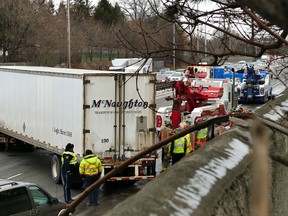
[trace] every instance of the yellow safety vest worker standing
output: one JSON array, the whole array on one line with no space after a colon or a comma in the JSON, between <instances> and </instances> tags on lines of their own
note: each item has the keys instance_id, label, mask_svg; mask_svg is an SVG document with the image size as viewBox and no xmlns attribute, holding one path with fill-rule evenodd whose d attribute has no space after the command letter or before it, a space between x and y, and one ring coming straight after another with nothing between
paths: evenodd
<instances>
[{"instance_id":1,"label":"yellow safety vest worker standing","mask_svg":"<svg viewBox=\"0 0 288 216\"><path fill-rule=\"evenodd\" d=\"M182 137L175 140L170 143L169 144L169 152L172 157L172 165L179 161L182 157L184 157L187 150L187 139L184 137Z\"/></svg>"},{"instance_id":2,"label":"yellow safety vest worker standing","mask_svg":"<svg viewBox=\"0 0 288 216\"><path fill-rule=\"evenodd\" d=\"M61 159L62 165L62 175L64 191L64 197L65 201L67 204L73 201L71 197L70 186L71 188L71 175L76 172L77 168L77 155L73 152L74 145L70 143L69 142L66 146L65 150L62 155Z\"/></svg>"},{"instance_id":3,"label":"yellow safety vest worker standing","mask_svg":"<svg viewBox=\"0 0 288 216\"><path fill-rule=\"evenodd\" d=\"M202 128L202 129L198 131L196 138L196 144L200 147L201 147L206 144L207 140L208 131L208 127L204 128Z\"/></svg>"},{"instance_id":4,"label":"yellow safety vest worker standing","mask_svg":"<svg viewBox=\"0 0 288 216\"><path fill-rule=\"evenodd\" d=\"M80 163L79 170L79 174L84 176L84 183L82 187L87 188L99 179L102 171L102 164L97 155L93 154L91 150L87 149L84 157ZM89 201L87 204L88 206L99 205L98 201L99 193L99 187L96 188L89 193Z\"/></svg>"}]
</instances>

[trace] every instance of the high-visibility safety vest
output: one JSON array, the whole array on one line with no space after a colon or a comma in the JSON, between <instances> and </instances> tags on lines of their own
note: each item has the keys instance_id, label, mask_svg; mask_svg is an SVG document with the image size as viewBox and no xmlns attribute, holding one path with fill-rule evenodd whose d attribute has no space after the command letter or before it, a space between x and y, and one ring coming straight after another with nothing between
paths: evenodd
<instances>
[{"instance_id":1,"label":"high-visibility safety vest","mask_svg":"<svg viewBox=\"0 0 288 216\"><path fill-rule=\"evenodd\" d=\"M191 151L192 153L193 149L194 151L193 146L191 142L191 133L190 135L189 133L185 135L185 137L187 141L187 149L185 153L187 155L189 155Z\"/></svg>"},{"instance_id":2,"label":"high-visibility safety vest","mask_svg":"<svg viewBox=\"0 0 288 216\"><path fill-rule=\"evenodd\" d=\"M170 143L169 144L169 150L170 154L173 154L186 153L187 149L187 139L185 137L181 137L181 138L175 140Z\"/></svg>"},{"instance_id":3,"label":"high-visibility safety vest","mask_svg":"<svg viewBox=\"0 0 288 216\"><path fill-rule=\"evenodd\" d=\"M76 153L68 151L64 151L61 158L62 165L64 162L64 158L68 158L67 159L70 157L73 158L71 159L69 164L72 165L78 164L77 163L77 157Z\"/></svg>"},{"instance_id":4,"label":"high-visibility safety vest","mask_svg":"<svg viewBox=\"0 0 288 216\"><path fill-rule=\"evenodd\" d=\"M207 126L206 128L204 128L198 131L196 138L196 144L197 144L202 147L202 146L206 144L207 140L208 130Z\"/></svg>"},{"instance_id":5,"label":"high-visibility safety vest","mask_svg":"<svg viewBox=\"0 0 288 216\"><path fill-rule=\"evenodd\" d=\"M79 170L80 175L93 176L101 173L102 171L102 164L98 157L99 156L93 155L95 154L90 154L85 156L80 163Z\"/></svg>"}]
</instances>

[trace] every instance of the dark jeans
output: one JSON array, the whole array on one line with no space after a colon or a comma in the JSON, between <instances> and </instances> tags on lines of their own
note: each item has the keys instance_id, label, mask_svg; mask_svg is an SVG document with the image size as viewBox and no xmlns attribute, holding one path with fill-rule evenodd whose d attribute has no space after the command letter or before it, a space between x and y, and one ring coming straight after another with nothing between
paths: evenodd
<instances>
[{"instance_id":1,"label":"dark jeans","mask_svg":"<svg viewBox=\"0 0 288 216\"><path fill-rule=\"evenodd\" d=\"M90 186L98 180L100 176L98 175L94 175L96 176L85 176L83 186L84 189L88 188ZM93 190L89 193L89 203L94 204L96 204L98 202L99 192L99 186Z\"/></svg>"},{"instance_id":2,"label":"dark jeans","mask_svg":"<svg viewBox=\"0 0 288 216\"><path fill-rule=\"evenodd\" d=\"M72 201L70 187L71 189L71 172L69 171L64 172L62 173L63 177L62 181L63 179L64 194L64 198L66 203L68 203Z\"/></svg>"}]
</instances>

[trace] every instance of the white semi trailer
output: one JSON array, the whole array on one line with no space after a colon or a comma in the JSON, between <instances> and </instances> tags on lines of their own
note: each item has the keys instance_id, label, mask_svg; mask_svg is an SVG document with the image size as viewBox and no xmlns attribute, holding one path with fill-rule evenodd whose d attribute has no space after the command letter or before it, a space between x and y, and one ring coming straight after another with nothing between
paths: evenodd
<instances>
[{"instance_id":1,"label":"white semi trailer","mask_svg":"<svg viewBox=\"0 0 288 216\"><path fill-rule=\"evenodd\" d=\"M53 180L57 183L61 181L61 155L67 143L73 143L75 153L81 158L86 149L90 149L99 156L102 161L104 169L103 175L110 171L122 161L155 144L155 102L156 98L155 75L149 74L139 74L135 76L131 73L61 68L16 66L0 66L0 132L7 136L15 138L22 143L27 143L54 153L52 159L51 168ZM155 154L145 156L145 157L131 165L116 176L111 178L110 181L134 181L153 178L155 174Z\"/></svg>"}]
</instances>

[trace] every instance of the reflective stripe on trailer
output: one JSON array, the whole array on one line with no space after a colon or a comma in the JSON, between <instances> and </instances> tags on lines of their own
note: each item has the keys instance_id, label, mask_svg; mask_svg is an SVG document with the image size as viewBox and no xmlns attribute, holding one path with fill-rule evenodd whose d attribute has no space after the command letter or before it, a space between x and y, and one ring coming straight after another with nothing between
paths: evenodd
<instances>
[{"instance_id":1,"label":"reflective stripe on trailer","mask_svg":"<svg viewBox=\"0 0 288 216\"><path fill-rule=\"evenodd\" d=\"M143 180L145 179L150 180L154 178L154 176L152 175L150 176L139 176L123 177L112 177L107 181L122 181L137 180Z\"/></svg>"},{"instance_id":2,"label":"reflective stripe on trailer","mask_svg":"<svg viewBox=\"0 0 288 216\"><path fill-rule=\"evenodd\" d=\"M107 165L102 163L102 167L105 168L110 168L114 169L116 167L120 165L120 163L116 165ZM139 166L139 164L132 164L127 167L132 167Z\"/></svg>"}]
</instances>

